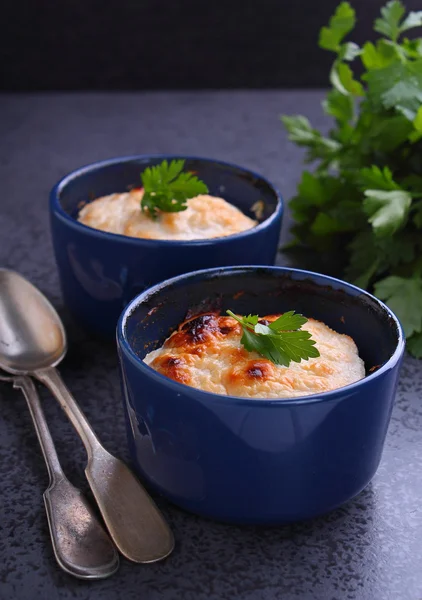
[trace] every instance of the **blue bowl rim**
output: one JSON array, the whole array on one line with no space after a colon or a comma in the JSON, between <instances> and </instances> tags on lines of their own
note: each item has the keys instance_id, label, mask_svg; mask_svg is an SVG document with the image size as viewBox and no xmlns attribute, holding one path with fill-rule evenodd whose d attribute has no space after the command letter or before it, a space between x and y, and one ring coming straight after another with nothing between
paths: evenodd
<instances>
[{"instance_id":1,"label":"blue bowl rim","mask_svg":"<svg viewBox=\"0 0 422 600\"><path fill-rule=\"evenodd\" d=\"M396 315L380 300L368 292L354 285L334 277L302 269L274 266L250 265L232 266L199 270L183 274L163 281L145 290L139 294L128 304L120 315L116 330L116 335L118 348L124 352L126 356L141 372L165 386L172 388L176 393L182 391L186 392L186 388L206 402L222 402L245 406L288 406L323 402L336 399L340 396L347 396L368 383L376 379L399 364L405 349L405 336L400 322ZM170 285L181 282L192 277L207 276L223 272L234 272L239 271L246 271L263 270L305 275L304 278L323 278L325 283L331 283L340 284L373 300L394 321L397 328L398 336L397 346L391 356L380 369L351 384L330 391L294 398L279 398L271 399L239 397L208 392L179 383L159 373L143 362L133 350L126 336L126 322L139 304L158 291Z\"/></svg>"},{"instance_id":2,"label":"blue bowl rim","mask_svg":"<svg viewBox=\"0 0 422 600\"><path fill-rule=\"evenodd\" d=\"M249 237L266 229L284 213L284 203L283 198L277 187L265 177L249 169L233 163L210 158L177 154L152 154L150 155L133 155L113 158L94 162L74 170L63 177L52 187L50 194L50 210L70 226L75 229L97 238L117 242L139 245L154 246L158 244L172 247L176 245L201 246L230 243L231 241ZM193 240L169 240L138 238L98 230L81 223L67 213L61 205L59 197L65 186L78 177L92 171L99 170L112 165L137 160L160 159L178 159L203 161L237 169L249 174L267 184L274 193L277 200L277 204L272 214L262 222L248 230L227 236L216 238Z\"/></svg>"}]
</instances>

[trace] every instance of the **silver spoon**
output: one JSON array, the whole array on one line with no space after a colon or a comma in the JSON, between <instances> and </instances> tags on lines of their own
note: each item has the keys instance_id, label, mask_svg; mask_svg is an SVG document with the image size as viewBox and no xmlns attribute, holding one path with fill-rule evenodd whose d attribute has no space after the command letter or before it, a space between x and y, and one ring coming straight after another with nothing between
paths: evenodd
<instances>
[{"instance_id":1,"label":"silver spoon","mask_svg":"<svg viewBox=\"0 0 422 600\"><path fill-rule=\"evenodd\" d=\"M0 367L13 374L32 375L46 385L55 396L85 445L88 457L85 473L106 525L116 546L124 556L136 562L153 562L164 558L170 554L174 546L174 538L162 515L149 495L126 465L107 451L101 444L86 418L65 385L55 367L66 354L66 334L60 318L53 307L41 292L27 280L17 273L6 269L0 269Z\"/></svg>"},{"instance_id":2,"label":"silver spoon","mask_svg":"<svg viewBox=\"0 0 422 600\"><path fill-rule=\"evenodd\" d=\"M15 389L21 389L26 398L47 467L50 483L43 495L54 553L59 566L69 574L82 579L103 579L115 573L119 566L119 557L113 544L83 494L68 481L62 469L41 405L37 391L32 380L25 376L8 377L0 374L0 381L12 382Z\"/></svg>"}]
</instances>

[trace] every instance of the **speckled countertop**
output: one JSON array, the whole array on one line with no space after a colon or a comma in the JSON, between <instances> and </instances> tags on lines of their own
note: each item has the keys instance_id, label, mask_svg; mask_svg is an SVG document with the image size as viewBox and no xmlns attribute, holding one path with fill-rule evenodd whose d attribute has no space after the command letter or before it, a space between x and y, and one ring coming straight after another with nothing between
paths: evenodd
<instances>
[{"instance_id":1,"label":"speckled countertop","mask_svg":"<svg viewBox=\"0 0 422 600\"><path fill-rule=\"evenodd\" d=\"M422 362L405 358L399 391L379 472L365 491L344 507L315 521L274 528L234 527L211 522L187 514L158 500L174 531L178 546L167 561L149 566L134 565L122 559L120 571L109 580L92 583L76 581L55 566L42 498L47 482L47 474L23 396L3 383L0 387L0 600L9 600L271 600L422 600ZM19 270L45 292L65 319L71 348L61 367L61 373L107 447L126 459L127 455L115 349L96 342L71 325L62 304L49 233L47 201L48 190L61 175L83 164L112 156L161 152L194 154L230 160L262 172L277 184L287 199L293 194L301 166L301 152L288 142L277 120L278 113L306 113L317 126L326 126L319 107L320 92L255 91L210 93L88 94L0 95L0 265ZM87 491L83 473L84 450L64 415L48 394L42 391L45 409L65 471L74 483Z\"/></svg>"}]
</instances>

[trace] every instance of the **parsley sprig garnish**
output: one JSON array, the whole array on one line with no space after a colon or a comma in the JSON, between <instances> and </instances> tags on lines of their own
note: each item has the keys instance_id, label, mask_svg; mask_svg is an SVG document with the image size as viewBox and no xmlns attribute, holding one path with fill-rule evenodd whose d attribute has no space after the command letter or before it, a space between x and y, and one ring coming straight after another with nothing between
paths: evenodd
<instances>
[{"instance_id":1,"label":"parsley sprig garnish","mask_svg":"<svg viewBox=\"0 0 422 600\"><path fill-rule=\"evenodd\" d=\"M192 172L182 172L186 161L181 159L179 160L172 160L170 163L166 160L159 164L145 169L141 175L144 193L141 203L141 209L149 215L152 219L156 219L160 212L179 212L187 209L186 201L195 196L208 193L208 189L205 183L199 179Z\"/></svg>"},{"instance_id":2,"label":"parsley sprig garnish","mask_svg":"<svg viewBox=\"0 0 422 600\"><path fill-rule=\"evenodd\" d=\"M259 315L237 316L230 310L226 310L227 314L240 323L243 330L241 341L246 350L256 352L276 364L288 367L291 361L297 362L320 356L319 350L315 347L316 342L311 339L311 333L300 328L308 321L305 317L292 311L286 312L274 321L267 324L260 323Z\"/></svg>"}]
</instances>

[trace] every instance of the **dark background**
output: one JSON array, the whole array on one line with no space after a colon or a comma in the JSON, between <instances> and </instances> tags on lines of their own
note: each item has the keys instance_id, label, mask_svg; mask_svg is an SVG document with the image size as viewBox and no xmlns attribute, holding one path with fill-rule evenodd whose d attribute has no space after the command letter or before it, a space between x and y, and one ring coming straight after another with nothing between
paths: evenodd
<instances>
[{"instance_id":1,"label":"dark background","mask_svg":"<svg viewBox=\"0 0 422 600\"><path fill-rule=\"evenodd\" d=\"M318 31L328 20L340 0L20 0L3 0L1 12L0 62L3 73L0 79L0 89L4 91L55 90L111 90L312 87L326 86L332 55L317 48ZM372 38L372 23L384 0L351 0L359 18L353 39L359 42ZM421 0L405 0L407 10L421 9Z\"/></svg>"}]
</instances>

